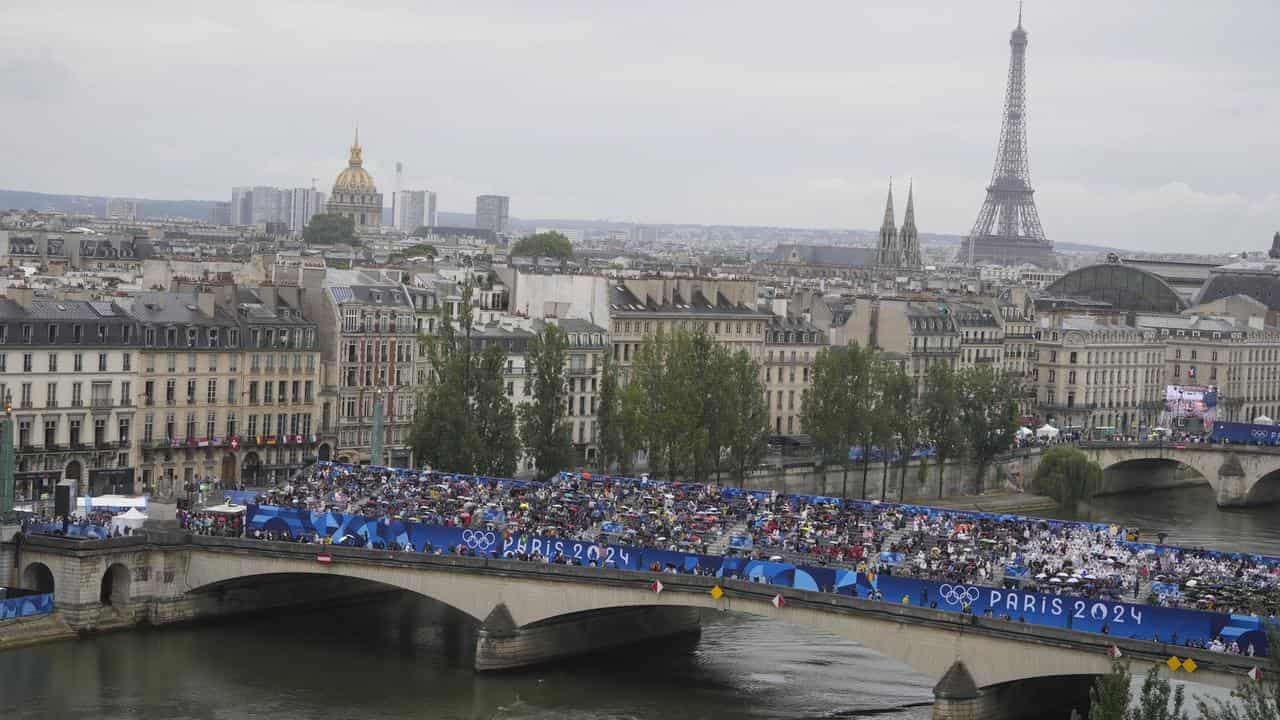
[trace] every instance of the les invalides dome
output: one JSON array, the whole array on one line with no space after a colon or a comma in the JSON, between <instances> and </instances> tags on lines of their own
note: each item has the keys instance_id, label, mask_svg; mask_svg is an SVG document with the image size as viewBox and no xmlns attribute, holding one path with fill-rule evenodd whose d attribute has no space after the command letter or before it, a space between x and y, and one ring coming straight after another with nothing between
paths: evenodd
<instances>
[{"instance_id":1,"label":"les invalides dome","mask_svg":"<svg viewBox=\"0 0 1280 720\"><path fill-rule=\"evenodd\" d=\"M372 176L363 168L362 153L357 130L354 143L351 147L348 166L340 172L335 180L327 206L327 213L346 216L353 220L356 232L374 230L381 225L383 196L378 192Z\"/></svg>"}]
</instances>

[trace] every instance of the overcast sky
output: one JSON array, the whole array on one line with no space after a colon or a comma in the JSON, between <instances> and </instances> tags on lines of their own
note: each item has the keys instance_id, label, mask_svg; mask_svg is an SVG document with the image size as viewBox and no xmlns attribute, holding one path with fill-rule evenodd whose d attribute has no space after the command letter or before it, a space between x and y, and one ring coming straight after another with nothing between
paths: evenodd
<instances>
[{"instance_id":1,"label":"overcast sky","mask_svg":"<svg viewBox=\"0 0 1280 720\"><path fill-rule=\"evenodd\" d=\"M978 211L993 164L1017 3L1010 0L796 3L724 1L434 3L365 1L345 3L7 0L0 24L0 187L35 191L184 199L228 199L232 185L329 186L345 164L353 129L359 123L366 165L390 203L395 161L405 163L405 188L436 190L443 210L472 211L477 193L509 194L513 216L821 227L878 228L887 178L916 181L918 224L923 232L965 233ZM1027 3L1030 162L1042 222L1050 238L1150 250L1212 251L1263 248L1280 224L1280 7L1276 0L1075 0Z\"/></svg>"}]
</instances>

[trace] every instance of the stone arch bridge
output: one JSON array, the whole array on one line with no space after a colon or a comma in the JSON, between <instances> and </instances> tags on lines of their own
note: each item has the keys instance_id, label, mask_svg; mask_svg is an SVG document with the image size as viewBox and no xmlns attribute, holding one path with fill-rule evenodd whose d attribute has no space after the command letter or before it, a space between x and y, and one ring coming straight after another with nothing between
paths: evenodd
<instances>
[{"instance_id":1,"label":"stone arch bridge","mask_svg":"<svg viewBox=\"0 0 1280 720\"><path fill-rule=\"evenodd\" d=\"M1267 504L1280 501L1280 448L1240 445L1216 444L1138 443L1090 442L1080 444L1079 448L1106 471L1133 471L1154 470L1161 466L1171 467L1175 464L1189 467L1201 476L1214 490L1219 507L1239 507ZM1125 491L1149 488L1140 477L1135 483L1125 483Z\"/></svg>"},{"instance_id":2,"label":"stone arch bridge","mask_svg":"<svg viewBox=\"0 0 1280 720\"><path fill-rule=\"evenodd\" d=\"M857 642L926 676L944 679L935 691L940 703L986 703L985 717L1009 717L1002 707L1045 696L1036 683L1059 683L1069 677L1078 693L1095 675L1109 671L1108 649L1115 643L1134 663L1136 673L1175 654L1194 657L1200 668L1186 680L1234 688L1252 664L1241 658L1140 641L944 612L920 607L715 578L547 565L538 563L178 535L160 538L154 535L88 543L37 536L17 548L6 544L5 571L16 574L18 583L53 591L56 611L76 629L87 630L141 623L161 625L240 611L263 609L263 588L288 588L283 604L301 602L324 581L341 580L359 588L405 589L448 606L475 626L475 665L478 671L517 668L629 642L696 630L702 612L741 612L818 628ZM780 592L786 604L775 608L773 598ZM652 590L654 579L666 586L660 594ZM718 599L709 592L718 584L724 592Z\"/></svg>"}]
</instances>

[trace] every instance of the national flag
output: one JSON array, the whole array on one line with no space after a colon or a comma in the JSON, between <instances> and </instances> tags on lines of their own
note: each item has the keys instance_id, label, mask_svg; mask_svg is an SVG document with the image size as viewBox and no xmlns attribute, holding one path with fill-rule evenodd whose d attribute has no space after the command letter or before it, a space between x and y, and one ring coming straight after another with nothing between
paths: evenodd
<instances>
[{"instance_id":1,"label":"national flag","mask_svg":"<svg viewBox=\"0 0 1280 720\"><path fill-rule=\"evenodd\" d=\"M327 552L323 552L316 555L316 562L322 564L327 565L332 563L333 559L331 554Z\"/></svg>"},{"instance_id":2,"label":"national flag","mask_svg":"<svg viewBox=\"0 0 1280 720\"><path fill-rule=\"evenodd\" d=\"M1118 659L1123 656L1121 650L1117 646L1113 645L1107 651L1108 656L1114 659Z\"/></svg>"},{"instance_id":3,"label":"national flag","mask_svg":"<svg viewBox=\"0 0 1280 720\"><path fill-rule=\"evenodd\" d=\"M786 604L785 600L781 594L776 594L771 601L774 607L779 609Z\"/></svg>"},{"instance_id":4,"label":"national flag","mask_svg":"<svg viewBox=\"0 0 1280 720\"><path fill-rule=\"evenodd\" d=\"M655 594L659 594L665 589L663 585L660 580L654 580L649 587Z\"/></svg>"},{"instance_id":5,"label":"national flag","mask_svg":"<svg viewBox=\"0 0 1280 720\"><path fill-rule=\"evenodd\" d=\"M1261 681L1261 672L1259 668L1255 666L1249 670L1246 674L1251 680L1257 681Z\"/></svg>"}]
</instances>

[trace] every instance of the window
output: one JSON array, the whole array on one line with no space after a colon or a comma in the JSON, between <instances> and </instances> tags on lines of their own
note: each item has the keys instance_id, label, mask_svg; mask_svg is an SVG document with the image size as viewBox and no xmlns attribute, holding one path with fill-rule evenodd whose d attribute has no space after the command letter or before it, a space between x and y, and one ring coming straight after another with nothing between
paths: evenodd
<instances>
[{"instance_id":1,"label":"window","mask_svg":"<svg viewBox=\"0 0 1280 720\"><path fill-rule=\"evenodd\" d=\"M227 417L226 428L226 433L228 437L235 436L237 427L237 418L235 412L229 412Z\"/></svg>"},{"instance_id":2,"label":"window","mask_svg":"<svg viewBox=\"0 0 1280 720\"><path fill-rule=\"evenodd\" d=\"M248 400L249 404L258 404L258 381L250 381L248 387Z\"/></svg>"},{"instance_id":3,"label":"window","mask_svg":"<svg viewBox=\"0 0 1280 720\"><path fill-rule=\"evenodd\" d=\"M106 372L108 368L108 362L106 353L98 353L98 372Z\"/></svg>"},{"instance_id":4,"label":"window","mask_svg":"<svg viewBox=\"0 0 1280 720\"><path fill-rule=\"evenodd\" d=\"M7 353L0 353L0 372L7 372Z\"/></svg>"},{"instance_id":5,"label":"window","mask_svg":"<svg viewBox=\"0 0 1280 720\"><path fill-rule=\"evenodd\" d=\"M209 379L207 382L207 404L216 404L217 400L217 379Z\"/></svg>"},{"instance_id":6,"label":"window","mask_svg":"<svg viewBox=\"0 0 1280 720\"><path fill-rule=\"evenodd\" d=\"M23 353L23 372L28 373L32 372L32 357L33 357L31 353Z\"/></svg>"},{"instance_id":7,"label":"window","mask_svg":"<svg viewBox=\"0 0 1280 720\"><path fill-rule=\"evenodd\" d=\"M172 379L166 381L166 387L165 400L168 405L173 405L176 400L176 381Z\"/></svg>"},{"instance_id":8,"label":"window","mask_svg":"<svg viewBox=\"0 0 1280 720\"><path fill-rule=\"evenodd\" d=\"M188 373L195 373L197 370L197 357L196 353L188 353Z\"/></svg>"},{"instance_id":9,"label":"window","mask_svg":"<svg viewBox=\"0 0 1280 720\"><path fill-rule=\"evenodd\" d=\"M248 418L247 435L252 436L257 436L257 430L258 416L254 414L250 414Z\"/></svg>"},{"instance_id":10,"label":"window","mask_svg":"<svg viewBox=\"0 0 1280 720\"><path fill-rule=\"evenodd\" d=\"M176 353L167 353L167 371L170 373L176 372Z\"/></svg>"},{"instance_id":11,"label":"window","mask_svg":"<svg viewBox=\"0 0 1280 720\"><path fill-rule=\"evenodd\" d=\"M268 404L273 403L274 383L270 381L265 381L263 384L263 403Z\"/></svg>"},{"instance_id":12,"label":"window","mask_svg":"<svg viewBox=\"0 0 1280 720\"><path fill-rule=\"evenodd\" d=\"M131 381L121 381L121 397L120 404L123 406L131 406L132 404Z\"/></svg>"},{"instance_id":13,"label":"window","mask_svg":"<svg viewBox=\"0 0 1280 720\"><path fill-rule=\"evenodd\" d=\"M306 381L304 385L304 402L309 403L313 401L313 381Z\"/></svg>"},{"instance_id":14,"label":"window","mask_svg":"<svg viewBox=\"0 0 1280 720\"><path fill-rule=\"evenodd\" d=\"M127 372L131 372L131 353L125 352L122 356L122 371Z\"/></svg>"},{"instance_id":15,"label":"window","mask_svg":"<svg viewBox=\"0 0 1280 720\"><path fill-rule=\"evenodd\" d=\"M213 412L209 412L206 417L206 429L205 438L213 438L216 434L216 414Z\"/></svg>"},{"instance_id":16,"label":"window","mask_svg":"<svg viewBox=\"0 0 1280 720\"><path fill-rule=\"evenodd\" d=\"M47 390L46 407L53 408L57 407L57 382L49 382L47 385Z\"/></svg>"},{"instance_id":17,"label":"window","mask_svg":"<svg viewBox=\"0 0 1280 720\"><path fill-rule=\"evenodd\" d=\"M21 384L21 406L25 408L30 408L32 405L32 383L28 382Z\"/></svg>"},{"instance_id":18,"label":"window","mask_svg":"<svg viewBox=\"0 0 1280 720\"><path fill-rule=\"evenodd\" d=\"M196 401L196 380L192 379L187 382L186 392L187 404L194 404Z\"/></svg>"},{"instance_id":19,"label":"window","mask_svg":"<svg viewBox=\"0 0 1280 720\"><path fill-rule=\"evenodd\" d=\"M188 412L186 416L186 433L185 437L189 439L196 437L196 431L197 420L196 413L192 412Z\"/></svg>"},{"instance_id":20,"label":"window","mask_svg":"<svg viewBox=\"0 0 1280 720\"><path fill-rule=\"evenodd\" d=\"M238 401L237 388L237 382L235 378L230 378L227 383L227 404L234 404Z\"/></svg>"},{"instance_id":21,"label":"window","mask_svg":"<svg viewBox=\"0 0 1280 720\"><path fill-rule=\"evenodd\" d=\"M121 446L125 446L129 442L130 436L130 420L126 417L121 417L118 422L118 440Z\"/></svg>"},{"instance_id":22,"label":"window","mask_svg":"<svg viewBox=\"0 0 1280 720\"><path fill-rule=\"evenodd\" d=\"M218 358L218 353L210 353L208 359L210 372L217 372Z\"/></svg>"},{"instance_id":23,"label":"window","mask_svg":"<svg viewBox=\"0 0 1280 720\"><path fill-rule=\"evenodd\" d=\"M22 339L23 343L28 344L32 343L32 325L28 324L23 324L21 327Z\"/></svg>"},{"instance_id":24,"label":"window","mask_svg":"<svg viewBox=\"0 0 1280 720\"><path fill-rule=\"evenodd\" d=\"M81 445L81 436L82 420L74 418L69 421L69 444L73 447L77 447ZM150 418L148 416L148 427L149 429ZM150 433L148 428L148 438Z\"/></svg>"},{"instance_id":25,"label":"window","mask_svg":"<svg viewBox=\"0 0 1280 720\"><path fill-rule=\"evenodd\" d=\"M76 372L83 372L83 353L75 353L73 356L73 370Z\"/></svg>"},{"instance_id":26,"label":"window","mask_svg":"<svg viewBox=\"0 0 1280 720\"><path fill-rule=\"evenodd\" d=\"M165 438L171 440L176 437L175 430L175 414L171 412L166 414L165 425Z\"/></svg>"},{"instance_id":27,"label":"window","mask_svg":"<svg viewBox=\"0 0 1280 720\"><path fill-rule=\"evenodd\" d=\"M72 396L71 403L72 407L81 407L83 403L82 392L82 382L74 382L72 385Z\"/></svg>"}]
</instances>

